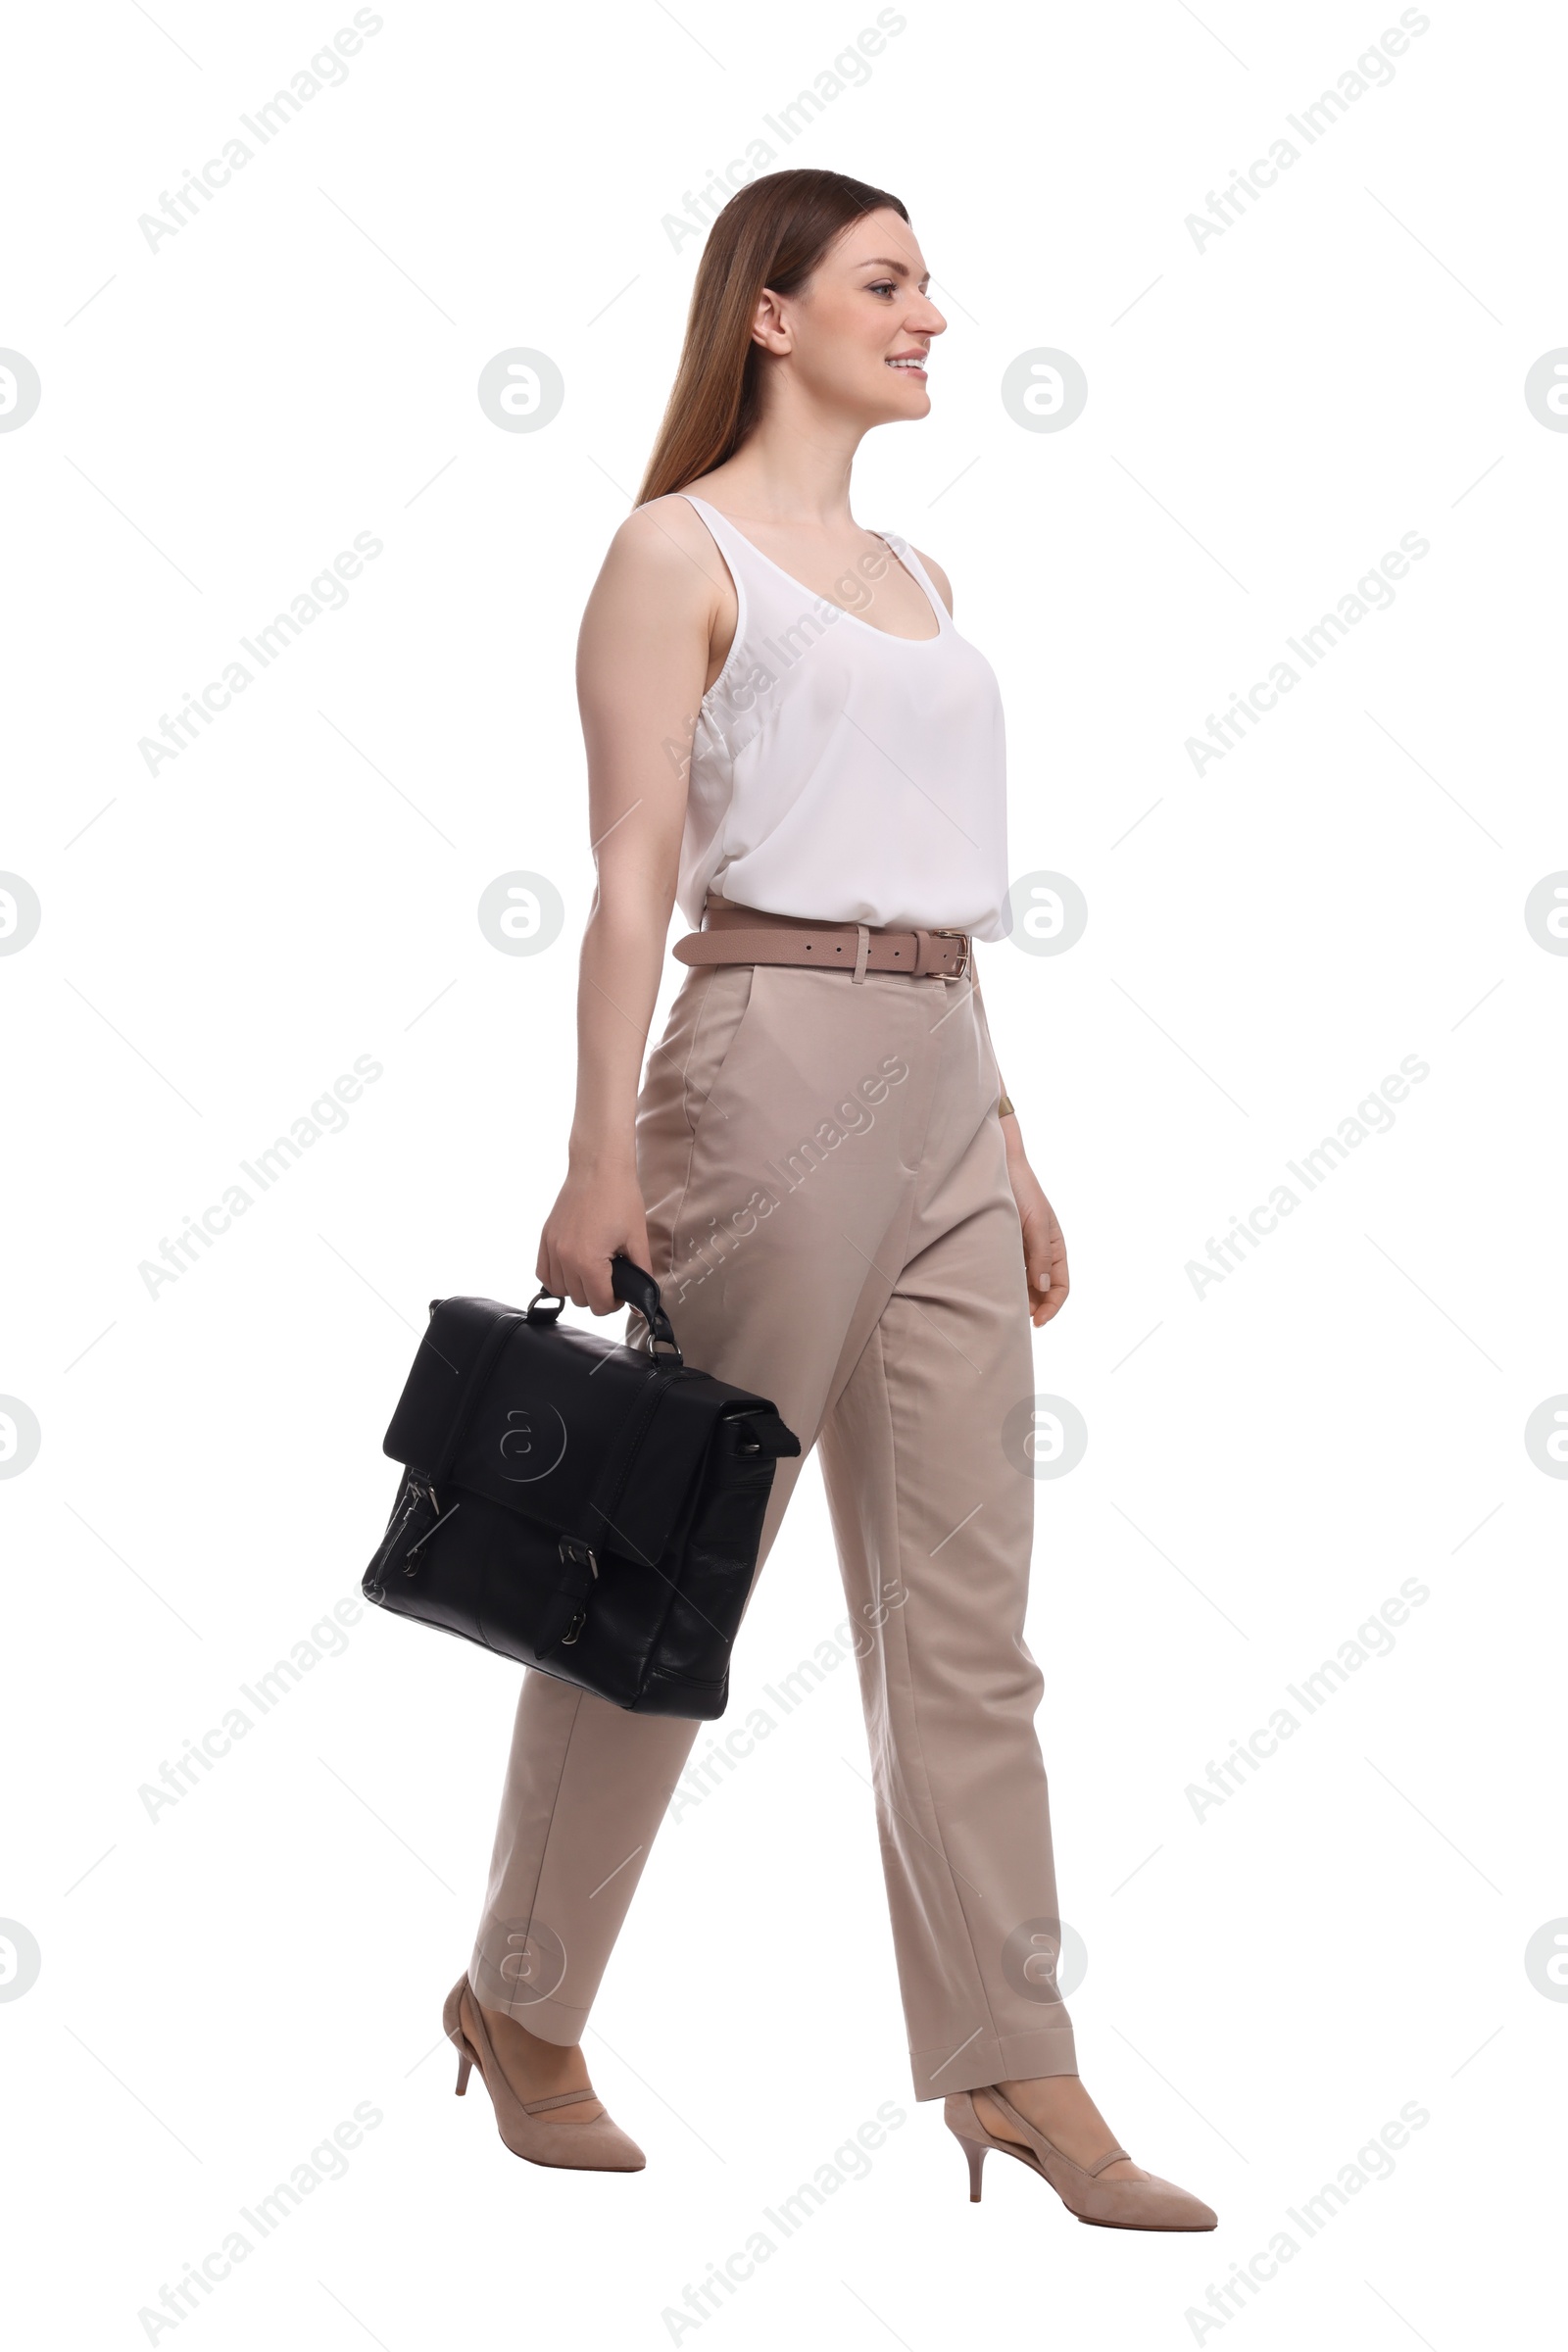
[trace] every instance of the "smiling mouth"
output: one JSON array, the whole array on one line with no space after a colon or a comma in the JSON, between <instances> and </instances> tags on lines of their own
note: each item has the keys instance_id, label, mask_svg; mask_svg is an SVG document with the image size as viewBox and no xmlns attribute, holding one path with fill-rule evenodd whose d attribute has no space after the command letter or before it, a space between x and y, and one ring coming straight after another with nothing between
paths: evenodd
<instances>
[{"instance_id":1,"label":"smiling mouth","mask_svg":"<svg viewBox=\"0 0 1568 2352\"><path fill-rule=\"evenodd\" d=\"M925 372L926 365L925 355L908 355L891 359L884 363L896 370L909 372Z\"/></svg>"}]
</instances>

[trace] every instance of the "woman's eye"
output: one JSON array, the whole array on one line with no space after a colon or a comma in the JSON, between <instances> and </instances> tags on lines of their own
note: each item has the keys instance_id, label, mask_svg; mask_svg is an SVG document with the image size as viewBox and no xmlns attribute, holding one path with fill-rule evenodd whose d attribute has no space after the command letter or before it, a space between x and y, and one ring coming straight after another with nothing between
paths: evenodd
<instances>
[{"instance_id":1,"label":"woman's eye","mask_svg":"<svg viewBox=\"0 0 1568 2352\"><path fill-rule=\"evenodd\" d=\"M879 281L870 285L866 290L874 292L890 294L896 290L893 281Z\"/></svg>"}]
</instances>

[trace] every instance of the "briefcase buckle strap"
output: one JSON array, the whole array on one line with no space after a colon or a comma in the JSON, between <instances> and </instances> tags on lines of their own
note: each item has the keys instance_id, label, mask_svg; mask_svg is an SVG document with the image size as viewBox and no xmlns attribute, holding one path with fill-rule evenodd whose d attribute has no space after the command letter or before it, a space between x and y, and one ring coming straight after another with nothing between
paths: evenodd
<instances>
[{"instance_id":1,"label":"briefcase buckle strap","mask_svg":"<svg viewBox=\"0 0 1568 2352\"><path fill-rule=\"evenodd\" d=\"M431 1507L438 1514L410 1546L404 1556L403 1575L411 1578L417 1574L420 1566L418 1555L436 1533L448 1526L461 1510L461 1503L454 1503L442 1513L433 1486L426 1484L423 1490Z\"/></svg>"},{"instance_id":2,"label":"briefcase buckle strap","mask_svg":"<svg viewBox=\"0 0 1568 2352\"><path fill-rule=\"evenodd\" d=\"M559 1553L564 1563L579 1565L585 1560L596 1580L599 1573L595 1550L579 1540L564 1536L559 1543ZM565 1630L560 1638L562 1646L571 1645L578 1640L586 1620L586 1603L581 1603L577 1607Z\"/></svg>"}]
</instances>

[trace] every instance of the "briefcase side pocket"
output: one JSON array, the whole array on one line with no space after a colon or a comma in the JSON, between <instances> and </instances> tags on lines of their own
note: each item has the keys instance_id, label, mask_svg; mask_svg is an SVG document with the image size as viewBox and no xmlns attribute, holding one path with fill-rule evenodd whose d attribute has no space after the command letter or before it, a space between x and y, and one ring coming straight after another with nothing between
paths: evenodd
<instances>
[{"instance_id":1,"label":"briefcase side pocket","mask_svg":"<svg viewBox=\"0 0 1568 2352\"><path fill-rule=\"evenodd\" d=\"M389 1579L416 1575L427 1540L443 1521L434 1491L427 1480L410 1471L401 1484L382 1540L362 1580L362 1592L374 1603L384 1599Z\"/></svg>"}]
</instances>

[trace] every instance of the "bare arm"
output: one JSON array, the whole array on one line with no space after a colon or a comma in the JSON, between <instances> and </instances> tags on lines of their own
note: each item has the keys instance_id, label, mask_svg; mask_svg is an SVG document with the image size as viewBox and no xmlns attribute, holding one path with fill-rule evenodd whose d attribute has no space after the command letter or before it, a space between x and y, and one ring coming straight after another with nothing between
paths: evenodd
<instances>
[{"instance_id":1,"label":"bare arm","mask_svg":"<svg viewBox=\"0 0 1568 2352\"><path fill-rule=\"evenodd\" d=\"M677 878L694 722L709 665L719 567L701 522L683 501L667 500L637 510L618 529L588 601L579 637L576 683L588 763L590 832L598 881L580 954L577 1010L577 1083L566 1177L542 1233L536 1271L553 1292L600 1315L615 1311L609 1259L619 1250L647 1265L646 1218L635 1167L635 1114L643 1057L659 985Z\"/></svg>"}]
</instances>

